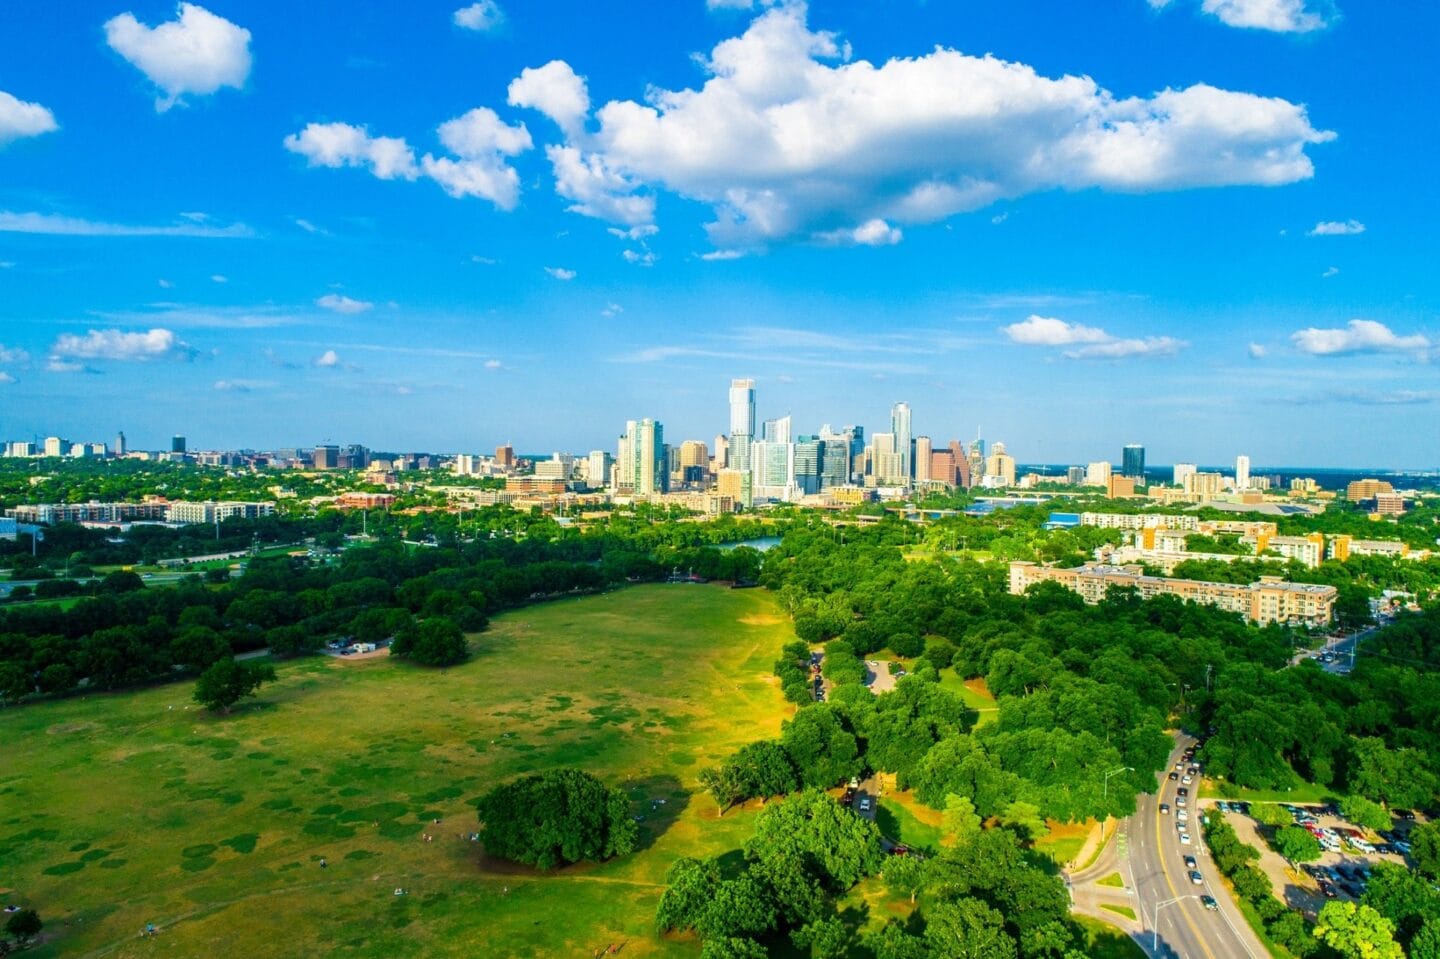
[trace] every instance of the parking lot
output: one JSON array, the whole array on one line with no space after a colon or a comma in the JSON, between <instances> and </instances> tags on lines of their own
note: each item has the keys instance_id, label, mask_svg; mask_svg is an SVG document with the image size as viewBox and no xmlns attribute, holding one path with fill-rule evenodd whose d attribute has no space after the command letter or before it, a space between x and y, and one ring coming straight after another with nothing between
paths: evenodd
<instances>
[{"instance_id":1,"label":"parking lot","mask_svg":"<svg viewBox=\"0 0 1440 959\"><path fill-rule=\"evenodd\" d=\"M1407 867L1403 845L1397 847L1391 840L1392 836L1403 844L1413 820L1397 819L1388 836L1373 836L1378 842L1355 838L1365 834L1338 815L1333 808L1317 805L1285 805L1297 824L1307 828L1325 844L1320 860L1293 869L1263 838L1259 824L1250 816L1251 804L1223 801L1205 800L1208 808L1225 816L1242 841L1260 851L1261 858L1257 865L1270 879L1278 896L1291 906L1313 917L1328 899L1360 900L1373 866L1383 861Z\"/></svg>"}]
</instances>

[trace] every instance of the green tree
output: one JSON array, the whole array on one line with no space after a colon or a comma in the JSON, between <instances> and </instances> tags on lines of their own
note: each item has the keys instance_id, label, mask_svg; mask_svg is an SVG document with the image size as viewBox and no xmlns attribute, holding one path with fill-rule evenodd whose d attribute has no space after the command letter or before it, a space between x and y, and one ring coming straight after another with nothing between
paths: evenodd
<instances>
[{"instance_id":1,"label":"green tree","mask_svg":"<svg viewBox=\"0 0 1440 959\"><path fill-rule=\"evenodd\" d=\"M445 617L436 617L405 625L397 634L391 648L392 655L410 659L422 665L434 667L444 667L457 664L465 660L468 654L468 649L464 635L453 621Z\"/></svg>"},{"instance_id":2,"label":"green tree","mask_svg":"<svg viewBox=\"0 0 1440 959\"><path fill-rule=\"evenodd\" d=\"M31 908L24 908L10 915L5 926L5 931L16 939L23 945L38 935L44 925L37 911Z\"/></svg>"},{"instance_id":3,"label":"green tree","mask_svg":"<svg viewBox=\"0 0 1440 959\"><path fill-rule=\"evenodd\" d=\"M942 903L925 910L925 938L931 945L933 955L959 959L1015 959L1017 952L1016 942L1005 930L1004 916L980 900L972 897L963 897L951 902Z\"/></svg>"},{"instance_id":4,"label":"green tree","mask_svg":"<svg viewBox=\"0 0 1440 959\"><path fill-rule=\"evenodd\" d=\"M608 787L594 776L576 769L558 769L527 777L492 789L477 802L483 844L492 855L548 870L555 866L584 860L601 861L633 851L639 829L629 814L629 801L622 790Z\"/></svg>"},{"instance_id":5,"label":"green tree","mask_svg":"<svg viewBox=\"0 0 1440 959\"><path fill-rule=\"evenodd\" d=\"M1440 822L1433 821L1416 826L1410 830L1409 838L1412 846L1411 854L1416 864L1417 870L1433 880L1440 879Z\"/></svg>"},{"instance_id":6,"label":"green tree","mask_svg":"<svg viewBox=\"0 0 1440 959\"><path fill-rule=\"evenodd\" d=\"M1409 959L1440 959L1440 920L1433 920L1424 924L1412 940L1409 949Z\"/></svg>"},{"instance_id":7,"label":"green tree","mask_svg":"<svg viewBox=\"0 0 1440 959\"><path fill-rule=\"evenodd\" d=\"M1343 798L1340 803L1340 812L1343 817L1356 825L1366 829L1375 830L1389 829L1391 825L1391 818L1388 812L1379 804L1359 795L1350 795Z\"/></svg>"},{"instance_id":8,"label":"green tree","mask_svg":"<svg viewBox=\"0 0 1440 959\"><path fill-rule=\"evenodd\" d=\"M237 661L231 657L216 662L204 671L197 681L193 697L195 701L210 710L229 713L232 706L243 698L254 695L262 683L275 680L276 675L274 667L267 663L256 661Z\"/></svg>"},{"instance_id":9,"label":"green tree","mask_svg":"<svg viewBox=\"0 0 1440 959\"><path fill-rule=\"evenodd\" d=\"M702 944L701 959L767 959L767 952L761 944L752 939L741 937L726 937L724 938L707 940Z\"/></svg>"},{"instance_id":10,"label":"green tree","mask_svg":"<svg viewBox=\"0 0 1440 959\"><path fill-rule=\"evenodd\" d=\"M1032 841L1046 833L1047 827L1044 819L1040 814L1039 808L1035 804L1019 800L1011 801L999 817L1000 824L1012 830L1022 839Z\"/></svg>"},{"instance_id":11,"label":"green tree","mask_svg":"<svg viewBox=\"0 0 1440 959\"><path fill-rule=\"evenodd\" d=\"M714 898L716 889L721 881L719 870L713 860L700 860L690 857L682 857L671 864L666 873L666 888L661 897L657 912L657 925L661 932L694 928Z\"/></svg>"},{"instance_id":12,"label":"green tree","mask_svg":"<svg viewBox=\"0 0 1440 959\"><path fill-rule=\"evenodd\" d=\"M762 935L774 929L777 922L776 906L765 885L748 871L733 879L722 881L714 888L712 898L698 918L695 928L707 942Z\"/></svg>"},{"instance_id":13,"label":"green tree","mask_svg":"<svg viewBox=\"0 0 1440 959\"><path fill-rule=\"evenodd\" d=\"M791 941L797 948L808 949L812 959L840 959L846 955L851 935L845 924L838 917L832 916L806 924L792 932Z\"/></svg>"},{"instance_id":14,"label":"green tree","mask_svg":"<svg viewBox=\"0 0 1440 959\"><path fill-rule=\"evenodd\" d=\"M806 786L828 788L860 773L862 765L856 736L843 723L841 715L833 705L828 703L802 708L782 729L781 744L789 755L802 783Z\"/></svg>"},{"instance_id":15,"label":"green tree","mask_svg":"<svg viewBox=\"0 0 1440 959\"><path fill-rule=\"evenodd\" d=\"M982 826L982 819L975 811L974 803L968 798L951 794L945 796L945 806L942 818L942 832L955 845L965 845L972 841L980 833Z\"/></svg>"},{"instance_id":16,"label":"green tree","mask_svg":"<svg viewBox=\"0 0 1440 959\"><path fill-rule=\"evenodd\" d=\"M1270 803L1252 803L1251 808L1251 815L1258 824L1279 828L1295 823L1292 814L1278 804Z\"/></svg>"},{"instance_id":17,"label":"green tree","mask_svg":"<svg viewBox=\"0 0 1440 959\"><path fill-rule=\"evenodd\" d=\"M1292 825L1280 828L1275 834L1273 846L1279 854L1293 864L1312 862L1319 859L1322 851L1319 842L1310 832L1299 826Z\"/></svg>"},{"instance_id":18,"label":"green tree","mask_svg":"<svg viewBox=\"0 0 1440 959\"><path fill-rule=\"evenodd\" d=\"M913 904L924 886L927 874L925 861L908 855L892 855L885 863L882 870L882 877L886 886L893 895L906 898Z\"/></svg>"},{"instance_id":19,"label":"green tree","mask_svg":"<svg viewBox=\"0 0 1440 959\"><path fill-rule=\"evenodd\" d=\"M1404 959L1403 949L1394 939L1394 925L1369 906L1335 900L1331 900L1321 910L1312 934L1347 959Z\"/></svg>"}]
</instances>

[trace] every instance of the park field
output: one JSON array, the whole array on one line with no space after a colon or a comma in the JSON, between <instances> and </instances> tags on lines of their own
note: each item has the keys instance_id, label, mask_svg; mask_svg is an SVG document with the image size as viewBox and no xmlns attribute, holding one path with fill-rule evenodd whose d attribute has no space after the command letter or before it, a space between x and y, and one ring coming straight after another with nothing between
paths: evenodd
<instances>
[{"instance_id":1,"label":"park field","mask_svg":"<svg viewBox=\"0 0 1440 959\"><path fill-rule=\"evenodd\" d=\"M791 628L766 591L671 584L538 605L497 618L490 630L472 639L473 659L459 667L435 672L384 658L359 662L317 657L280 665L278 680L229 716L211 716L192 704L190 682L134 692L80 697L0 712L0 902L35 906L47 923L37 956L245 955L434 956L591 956L613 943L633 957L698 956L695 941L659 938L652 922L667 866L681 855L706 855L740 847L751 831L755 810L734 810L722 817L696 784L698 770L745 742L774 735L793 708L784 703L770 669ZM578 766L628 790L642 825L641 849L623 860L544 873L484 859L469 835L478 827L472 801L500 781L558 766ZM152 921L161 929L154 941L138 935Z\"/></svg>"}]
</instances>

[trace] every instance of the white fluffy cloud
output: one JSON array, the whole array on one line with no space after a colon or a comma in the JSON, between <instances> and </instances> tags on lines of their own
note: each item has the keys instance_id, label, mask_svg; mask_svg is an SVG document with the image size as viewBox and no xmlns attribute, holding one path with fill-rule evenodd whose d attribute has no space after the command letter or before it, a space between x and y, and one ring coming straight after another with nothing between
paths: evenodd
<instances>
[{"instance_id":1,"label":"white fluffy cloud","mask_svg":"<svg viewBox=\"0 0 1440 959\"><path fill-rule=\"evenodd\" d=\"M182 340L170 329L156 328L143 332L127 332L112 328L103 330L90 330L85 334L60 334L50 352L51 369L84 360L143 361L162 359L191 359L196 351Z\"/></svg>"},{"instance_id":2,"label":"white fluffy cloud","mask_svg":"<svg viewBox=\"0 0 1440 959\"><path fill-rule=\"evenodd\" d=\"M512 127L504 123L492 109L481 107L442 124L438 131L441 143L460 158L424 156L422 170L453 197L477 196L489 200L502 210L512 210L518 201L519 179L517 172L503 160L529 150L533 142L524 124Z\"/></svg>"},{"instance_id":3,"label":"white fluffy cloud","mask_svg":"<svg viewBox=\"0 0 1440 959\"><path fill-rule=\"evenodd\" d=\"M325 351L313 360L313 365L322 368L337 368L340 364L340 358L335 350L331 349Z\"/></svg>"},{"instance_id":4,"label":"white fluffy cloud","mask_svg":"<svg viewBox=\"0 0 1440 959\"><path fill-rule=\"evenodd\" d=\"M1358 235L1364 233L1366 229L1365 225L1357 220L1352 219L1345 221L1320 221L1308 232L1308 236L1335 236Z\"/></svg>"},{"instance_id":5,"label":"white fluffy cloud","mask_svg":"<svg viewBox=\"0 0 1440 959\"><path fill-rule=\"evenodd\" d=\"M28 362L30 358L28 352L22 349L16 348L8 348L0 343L0 363L23 363Z\"/></svg>"},{"instance_id":6,"label":"white fluffy cloud","mask_svg":"<svg viewBox=\"0 0 1440 959\"><path fill-rule=\"evenodd\" d=\"M16 378L7 372L0 371L0 384L12 384L17 382Z\"/></svg>"},{"instance_id":7,"label":"white fluffy cloud","mask_svg":"<svg viewBox=\"0 0 1440 959\"><path fill-rule=\"evenodd\" d=\"M1372 320L1353 319L1343 328L1308 328L1295 332L1291 338L1297 350L1303 353L1319 356L1332 356L1365 353L1409 353L1424 357L1432 344L1424 334L1398 335L1384 324Z\"/></svg>"},{"instance_id":8,"label":"white fluffy cloud","mask_svg":"<svg viewBox=\"0 0 1440 959\"><path fill-rule=\"evenodd\" d=\"M453 22L458 26L465 29L482 32L489 31L504 22L504 13L495 0L479 0L477 2L456 10L453 15Z\"/></svg>"},{"instance_id":9,"label":"white fluffy cloud","mask_svg":"<svg viewBox=\"0 0 1440 959\"><path fill-rule=\"evenodd\" d=\"M876 219L898 225L932 222L1032 192L1055 189L1139 192L1233 185L1282 185L1314 175L1306 148L1335 136L1312 126L1302 104L1199 84L1142 97L1114 95L1086 76L1045 77L1027 65L940 48L924 55L884 62L848 61L848 49L834 34L808 29L803 2L767 9L739 36L719 43L703 63L710 77L699 89L649 90L644 101L611 101L597 111L594 133L571 134L564 147L550 150L561 194L577 200L576 211L626 223L600 197L622 210L640 187L665 189L714 207L710 238L721 249L757 249L773 241L861 230ZM574 71L553 67L554 78Z\"/></svg>"},{"instance_id":10,"label":"white fluffy cloud","mask_svg":"<svg viewBox=\"0 0 1440 959\"><path fill-rule=\"evenodd\" d=\"M141 71L164 95L156 99L156 110L162 112L175 105L186 94L209 95L224 87L242 88L251 70L251 32L194 4L180 3L177 18L152 28L140 23L130 11L114 17L104 25L106 40L110 47Z\"/></svg>"},{"instance_id":11,"label":"white fluffy cloud","mask_svg":"<svg viewBox=\"0 0 1440 959\"><path fill-rule=\"evenodd\" d=\"M20 138L32 137L56 130L58 126L51 111L38 103L22 101L5 91L0 91L0 147Z\"/></svg>"},{"instance_id":12,"label":"white fluffy cloud","mask_svg":"<svg viewBox=\"0 0 1440 959\"><path fill-rule=\"evenodd\" d=\"M518 77L509 84L506 99L510 105L535 109L549 117L568 133L575 132L590 110L590 102L586 82L564 61L554 60L538 68L525 68Z\"/></svg>"},{"instance_id":13,"label":"white fluffy cloud","mask_svg":"<svg viewBox=\"0 0 1440 959\"><path fill-rule=\"evenodd\" d=\"M1308 8L1306 0L1202 0L1202 10L1229 26L1287 33L1302 33L1323 29L1329 25L1331 18Z\"/></svg>"},{"instance_id":14,"label":"white fluffy cloud","mask_svg":"<svg viewBox=\"0 0 1440 959\"><path fill-rule=\"evenodd\" d=\"M309 124L299 133L286 136L284 148L307 158L309 165L333 168L356 167L369 170L376 178L416 180L422 174L436 182L452 197L476 196L487 199L503 210L513 209L519 198L519 174L504 159L531 149L532 140L524 124L509 127L489 108L481 107L441 124L437 131L440 142L455 156L441 158L428 153L417 163L415 152L403 138L371 136L365 127L339 122Z\"/></svg>"},{"instance_id":15,"label":"white fluffy cloud","mask_svg":"<svg viewBox=\"0 0 1440 959\"><path fill-rule=\"evenodd\" d=\"M1111 339L1103 329L1032 314L1027 320L1004 327L1002 331L1013 342L1026 345L1055 346L1101 343Z\"/></svg>"},{"instance_id":16,"label":"white fluffy cloud","mask_svg":"<svg viewBox=\"0 0 1440 959\"><path fill-rule=\"evenodd\" d=\"M319 297L315 303L322 308L343 314L358 314L373 309L373 303L358 300L342 295L332 293Z\"/></svg>"},{"instance_id":17,"label":"white fluffy cloud","mask_svg":"<svg viewBox=\"0 0 1440 959\"><path fill-rule=\"evenodd\" d=\"M1063 352L1066 357L1074 359L1112 359L1143 356L1172 356L1187 346L1186 342L1167 336L1154 336L1139 338L1117 338L1099 328L1033 314L1025 320L1002 328L1002 332L1013 342L1024 345L1051 347L1072 347Z\"/></svg>"},{"instance_id":18,"label":"white fluffy cloud","mask_svg":"<svg viewBox=\"0 0 1440 959\"><path fill-rule=\"evenodd\" d=\"M1260 359L1265 358L1268 354L1268 348L1261 344L1253 342L1248 345L1248 353L1251 358L1256 359Z\"/></svg>"},{"instance_id":19,"label":"white fluffy cloud","mask_svg":"<svg viewBox=\"0 0 1440 959\"><path fill-rule=\"evenodd\" d=\"M883 219L874 218L853 229L840 229L816 234L815 239L823 243L838 245L852 245L881 246L898 244L903 238L902 231L891 226Z\"/></svg>"},{"instance_id":20,"label":"white fluffy cloud","mask_svg":"<svg viewBox=\"0 0 1440 959\"><path fill-rule=\"evenodd\" d=\"M555 279L563 281L569 281L574 279L577 275L576 271L570 269L557 267L546 267L545 272Z\"/></svg>"},{"instance_id":21,"label":"white fluffy cloud","mask_svg":"<svg viewBox=\"0 0 1440 959\"><path fill-rule=\"evenodd\" d=\"M311 122L300 133L287 135L283 143L287 150L306 157L310 165L333 168L356 167L367 169L377 178L414 180L420 175L414 152L403 138L371 137L366 128L341 122L319 123Z\"/></svg>"}]
</instances>

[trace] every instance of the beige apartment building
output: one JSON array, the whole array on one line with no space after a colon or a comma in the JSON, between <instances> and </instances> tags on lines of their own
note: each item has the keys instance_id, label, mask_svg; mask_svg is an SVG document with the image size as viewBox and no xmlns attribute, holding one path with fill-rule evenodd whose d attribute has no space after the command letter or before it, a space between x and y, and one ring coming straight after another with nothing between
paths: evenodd
<instances>
[{"instance_id":1,"label":"beige apartment building","mask_svg":"<svg viewBox=\"0 0 1440 959\"><path fill-rule=\"evenodd\" d=\"M1276 622L1324 625L1332 621L1337 590L1332 586L1290 583L1275 577L1264 577L1257 583L1242 585L1146 576L1138 566L1112 566L1093 564L1068 569L1042 566L1026 561L1010 563L1010 593L1020 595L1037 582L1055 582L1077 593L1089 604L1099 603L1111 587L1134 588L1146 599L1161 595L1174 595L1184 600L1240 614L1260 625Z\"/></svg>"}]
</instances>

